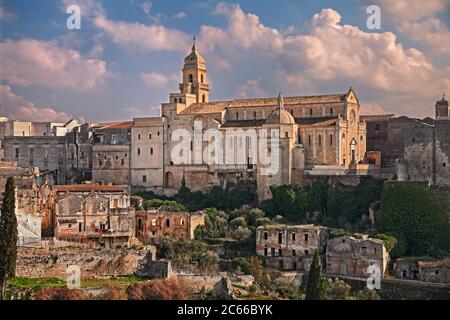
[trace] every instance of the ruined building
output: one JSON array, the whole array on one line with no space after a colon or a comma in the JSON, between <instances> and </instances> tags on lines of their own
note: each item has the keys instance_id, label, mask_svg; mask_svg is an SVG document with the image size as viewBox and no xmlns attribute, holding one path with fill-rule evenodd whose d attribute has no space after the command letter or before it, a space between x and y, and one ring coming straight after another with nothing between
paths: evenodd
<instances>
[{"instance_id":1,"label":"ruined building","mask_svg":"<svg viewBox=\"0 0 450 320\"><path fill-rule=\"evenodd\" d=\"M389 256L382 240L368 238L366 235L361 238L357 238L350 236L341 236L329 240L327 244L326 255L326 274L341 275L360 277L369 277L368 271L369 265L378 265L380 269L380 273L381 277L384 277L388 262Z\"/></svg>"},{"instance_id":2,"label":"ruined building","mask_svg":"<svg viewBox=\"0 0 450 320\"><path fill-rule=\"evenodd\" d=\"M74 185L54 186L52 190L52 210L51 212L54 224L54 235L59 240L86 243L90 243L103 247L108 248L120 246L129 242L134 235L135 210L130 205L130 200L128 191L123 186L114 186L92 185L86 184L84 185Z\"/></svg>"},{"instance_id":3,"label":"ruined building","mask_svg":"<svg viewBox=\"0 0 450 320\"><path fill-rule=\"evenodd\" d=\"M450 154L450 122L448 101L444 97L435 104L436 115L435 119L427 118L421 120L407 117L396 117L392 115L368 116L363 117L367 124L367 149L381 151L381 174L384 178L400 180L425 181L431 184L446 187L450 186L450 168L449 164Z\"/></svg>"},{"instance_id":4,"label":"ruined building","mask_svg":"<svg viewBox=\"0 0 450 320\"><path fill-rule=\"evenodd\" d=\"M190 240L194 239L194 234L196 227L205 223L205 216L204 212L197 212L193 213L183 212L171 212L166 209L168 208L160 207L162 208L145 211L140 211L136 212L136 236L142 243L156 244L161 242L165 235L170 235L181 240Z\"/></svg>"},{"instance_id":5,"label":"ruined building","mask_svg":"<svg viewBox=\"0 0 450 320\"><path fill-rule=\"evenodd\" d=\"M310 225L270 225L258 227L256 231L256 251L258 256L262 257L264 265L282 270L289 270L308 271L316 250L321 254L325 252L328 235L327 229L325 227Z\"/></svg>"}]
</instances>

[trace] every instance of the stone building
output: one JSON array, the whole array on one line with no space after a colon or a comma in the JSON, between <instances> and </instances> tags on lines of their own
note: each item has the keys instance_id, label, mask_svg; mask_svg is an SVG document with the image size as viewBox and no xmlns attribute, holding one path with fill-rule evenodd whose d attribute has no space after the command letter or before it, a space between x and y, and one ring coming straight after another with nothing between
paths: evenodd
<instances>
[{"instance_id":1,"label":"stone building","mask_svg":"<svg viewBox=\"0 0 450 320\"><path fill-rule=\"evenodd\" d=\"M188 187L194 190L203 190L216 185L224 187L241 184L256 185L260 201L270 197L269 185L301 182L304 175L368 174L371 165L366 162L366 124L360 120L360 105L353 88L342 94L308 96L244 99L211 102L209 96L211 88L207 76L206 62L194 42L191 53L185 58L179 92L169 93L169 102L161 104L162 118L135 119L132 132L131 169L131 186L143 189L168 192L178 190L184 175ZM255 150L265 147L257 136L264 133L269 137L279 137L279 142L265 148L272 157L272 163L264 162ZM211 150L209 142L220 140L226 150ZM271 174L266 170L273 162L278 164Z\"/></svg>"},{"instance_id":2,"label":"stone building","mask_svg":"<svg viewBox=\"0 0 450 320\"><path fill-rule=\"evenodd\" d=\"M381 167L382 177L404 181L408 180L417 181L425 181L431 184L446 187L450 186L450 169L449 165L450 153L450 119L448 115L449 109L448 102L444 97L435 104L436 115L435 119L427 118L421 120L402 116L397 118L392 115L368 116L363 117L367 124L367 147L371 150L381 151Z\"/></svg>"},{"instance_id":3,"label":"stone building","mask_svg":"<svg viewBox=\"0 0 450 320\"><path fill-rule=\"evenodd\" d=\"M325 227L310 225L270 225L258 227L256 231L256 252L258 256L262 257L263 263L267 266L283 270L291 270L308 271L316 250L321 254L325 253L326 245L328 237L328 233Z\"/></svg>"},{"instance_id":4,"label":"stone building","mask_svg":"<svg viewBox=\"0 0 450 320\"><path fill-rule=\"evenodd\" d=\"M379 265L381 274L383 278L386 271L389 256L382 240L368 238L366 235L361 238L357 238L350 236L341 236L329 240L327 244L326 255L326 273L333 275L342 275L358 277L368 277L368 268L372 265Z\"/></svg>"},{"instance_id":5,"label":"stone building","mask_svg":"<svg viewBox=\"0 0 450 320\"><path fill-rule=\"evenodd\" d=\"M106 184L129 185L130 181L130 163L131 129L133 125L132 121L118 123L104 124L93 127L92 166L92 181L95 183Z\"/></svg>"},{"instance_id":6,"label":"stone building","mask_svg":"<svg viewBox=\"0 0 450 320\"><path fill-rule=\"evenodd\" d=\"M26 168L39 168L41 176L51 184L61 184L79 182L91 179L91 174L92 166L91 159L90 124L80 125L74 120L64 124L55 126L55 124L49 123L26 122L20 121L11 121L7 123L5 134L4 143L5 161L17 162L19 167Z\"/></svg>"},{"instance_id":7,"label":"stone building","mask_svg":"<svg viewBox=\"0 0 450 320\"><path fill-rule=\"evenodd\" d=\"M194 232L197 226L205 224L205 216L204 212L197 212L193 213L183 212L169 212L163 207L152 210L136 212L136 236L141 242L145 243L156 244L161 242L165 235L170 235L182 240L190 240L194 239Z\"/></svg>"},{"instance_id":8,"label":"stone building","mask_svg":"<svg viewBox=\"0 0 450 320\"><path fill-rule=\"evenodd\" d=\"M394 270L396 276L402 279L414 280L437 283L450 284L450 258L445 258L440 260L424 257L408 257L406 258L400 258L395 261Z\"/></svg>"},{"instance_id":9,"label":"stone building","mask_svg":"<svg viewBox=\"0 0 450 320\"><path fill-rule=\"evenodd\" d=\"M121 186L112 186L84 184L85 185L62 185L54 186L52 190L52 212L55 233L55 237L59 240L87 243L92 243L107 248L119 246L129 242L134 235L134 228L135 210L130 207L130 200L128 190Z\"/></svg>"}]
</instances>

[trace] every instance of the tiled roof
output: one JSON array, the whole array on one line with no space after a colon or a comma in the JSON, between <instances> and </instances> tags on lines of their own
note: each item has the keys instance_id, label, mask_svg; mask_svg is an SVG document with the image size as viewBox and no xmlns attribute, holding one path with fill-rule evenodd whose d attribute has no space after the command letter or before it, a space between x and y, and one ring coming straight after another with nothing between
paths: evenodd
<instances>
[{"instance_id":1,"label":"tiled roof","mask_svg":"<svg viewBox=\"0 0 450 320\"><path fill-rule=\"evenodd\" d=\"M83 184L79 185L58 185L54 186L54 190L57 192L90 192L94 191L101 192L124 192L125 188L123 186L111 185L96 185L86 184Z\"/></svg>"},{"instance_id":2,"label":"tiled roof","mask_svg":"<svg viewBox=\"0 0 450 320\"><path fill-rule=\"evenodd\" d=\"M326 117L316 117L296 118L295 121L296 123L303 126L307 126L316 125L320 126L329 125L336 123L337 116L330 116Z\"/></svg>"},{"instance_id":3,"label":"tiled roof","mask_svg":"<svg viewBox=\"0 0 450 320\"><path fill-rule=\"evenodd\" d=\"M133 126L134 122L132 121L126 121L124 122L105 123L103 123L98 125L94 128L101 129L131 129Z\"/></svg>"},{"instance_id":4,"label":"tiled roof","mask_svg":"<svg viewBox=\"0 0 450 320\"><path fill-rule=\"evenodd\" d=\"M253 99L240 99L225 101L202 103L198 103L192 104L180 114L216 113L221 112L227 108L259 107L275 107L277 104L277 98L255 98ZM330 103L343 103L346 99L347 94L334 94L330 95L302 96L284 97L284 106L317 104Z\"/></svg>"},{"instance_id":5,"label":"tiled roof","mask_svg":"<svg viewBox=\"0 0 450 320\"><path fill-rule=\"evenodd\" d=\"M388 120L394 117L396 115L392 114L383 114L381 115L361 115L360 118L363 121L369 122L372 121L383 121Z\"/></svg>"}]
</instances>

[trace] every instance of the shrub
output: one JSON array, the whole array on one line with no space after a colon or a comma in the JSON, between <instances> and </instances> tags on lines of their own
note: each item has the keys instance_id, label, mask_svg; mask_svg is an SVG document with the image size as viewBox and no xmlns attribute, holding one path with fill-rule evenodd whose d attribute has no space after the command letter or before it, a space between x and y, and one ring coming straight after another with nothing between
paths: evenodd
<instances>
[{"instance_id":1,"label":"shrub","mask_svg":"<svg viewBox=\"0 0 450 320\"><path fill-rule=\"evenodd\" d=\"M70 289L66 287L62 287L60 288L45 288L39 291L33 295L33 300L86 300L87 297L83 290L77 289Z\"/></svg>"},{"instance_id":2,"label":"shrub","mask_svg":"<svg viewBox=\"0 0 450 320\"><path fill-rule=\"evenodd\" d=\"M240 226L232 232L232 234L233 238L239 241L242 241L247 239L251 237L252 235L252 234L251 230L245 227Z\"/></svg>"},{"instance_id":3,"label":"shrub","mask_svg":"<svg viewBox=\"0 0 450 320\"><path fill-rule=\"evenodd\" d=\"M128 296L128 300L187 300L190 292L188 288L184 284L184 283L176 278L169 278L167 279L162 279L152 280L145 283L139 283L129 286L126 291Z\"/></svg>"}]
</instances>

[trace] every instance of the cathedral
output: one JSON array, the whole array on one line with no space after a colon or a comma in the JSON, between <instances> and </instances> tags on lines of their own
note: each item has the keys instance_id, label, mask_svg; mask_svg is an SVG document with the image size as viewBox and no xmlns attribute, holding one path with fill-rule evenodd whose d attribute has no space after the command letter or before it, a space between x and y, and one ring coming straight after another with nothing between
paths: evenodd
<instances>
[{"instance_id":1,"label":"cathedral","mask_svg":"<svg viewBox=\"0 0 450 320\"><path fill-rule=\"evenodd\" d=\"M161 117L133 119L134 124L131 130L130 183L133 187L165 193L176 192L181 185L183 176L188 187L194 190L203 190L216 185L226 187L234 185L255 184L259 200L270 198L270 185L282 185L302 182L306 175L366 175L371 164L366 157L366 123L360 120L360 105L355 93L351 86L346 93L314 96L267 97L218 101L210 101L209 94L212 88L208 81L206 62L194 42L191 52L185 59L178 92L170 93L169 101L161 106ZM255 133L266 132L271 136L277 136L277 153L273 152L271 143L267 147L269 154L274 153L278 169L268 173L264 173L266 165L255 160L257 145L262 142L254 139ZM196 155L208 152L208 141L201 140L197 143L187 138L196 136L196 130L204 135L210 131L222 133L228 138L223 143L224 154L214 156L217 161L210 162ZM239 161L226 161L231 158L235 160L238 153L236 149L243 146L244 154ZM187 149L180 155L179 148L182 141ZM179 163L180 156L186 161Z\"/></svg>"}]
</instances>

